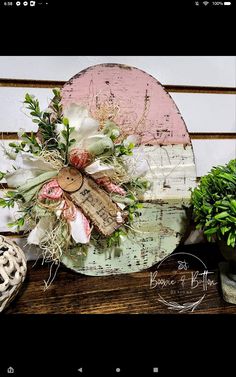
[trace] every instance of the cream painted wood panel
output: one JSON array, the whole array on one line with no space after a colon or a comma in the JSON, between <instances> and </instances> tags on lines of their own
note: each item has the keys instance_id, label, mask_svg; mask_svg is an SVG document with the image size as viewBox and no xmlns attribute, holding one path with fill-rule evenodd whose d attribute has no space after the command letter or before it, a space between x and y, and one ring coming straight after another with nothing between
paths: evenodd
<instances>
[{"instance_id":1,"label":"cream painted wood panel","mask_svg":"<svg viewBox=\"0 0 236 377\"><path fill-rule=\"evenodd\" d=\"M207 139L209 140L192 140L194 154L197 172L197 176L201 176L207 173L213 166L227 163L231 159L236 158L236 140L230 139L225 139L219 140L211 139L213 140ZM7 147L9 141L1 142L0 143L1 146L0 151L0 170L5 171L11 167L11 161L5 157L2 148L3 146Z\"/></svg>"}]
</instances>

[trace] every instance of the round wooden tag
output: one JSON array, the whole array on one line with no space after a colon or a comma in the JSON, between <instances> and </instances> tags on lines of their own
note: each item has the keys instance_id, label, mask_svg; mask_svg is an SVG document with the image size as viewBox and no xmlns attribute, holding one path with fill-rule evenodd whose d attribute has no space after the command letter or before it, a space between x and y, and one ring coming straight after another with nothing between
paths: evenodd
<instances>
[{"instance_id":1,"label":"round wooden tag","mask_svg":"<svg viewBox=\"0 0 236 377\"><path fill-rule=\"evenodd\" d=\"M83 181L83 177L81 173L76 169L72 167L66 167L62 169L61 169L58 175L58 182L61 188L65 191L70 192L74 192L78 190L79 190L82 185Z\"/></svg>"}]
</instances>

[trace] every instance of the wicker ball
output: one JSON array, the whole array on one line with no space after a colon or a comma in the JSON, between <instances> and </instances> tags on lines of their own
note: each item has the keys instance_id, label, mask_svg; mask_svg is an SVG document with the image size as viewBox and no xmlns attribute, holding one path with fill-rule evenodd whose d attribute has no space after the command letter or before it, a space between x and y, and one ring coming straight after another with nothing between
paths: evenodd
<instances>
[{"instance_id":1,"label":"wicker ball","mask_svg":"<svg viewBox=\"0 0 236 377\"><path fill-rule=\"evenodd\" d=\"M27 269L26 260L24 253L15 243L0 235L0 312L4 310L10 303L14 298L18 292L25 278Z\"/></svg>"}]
</instances>

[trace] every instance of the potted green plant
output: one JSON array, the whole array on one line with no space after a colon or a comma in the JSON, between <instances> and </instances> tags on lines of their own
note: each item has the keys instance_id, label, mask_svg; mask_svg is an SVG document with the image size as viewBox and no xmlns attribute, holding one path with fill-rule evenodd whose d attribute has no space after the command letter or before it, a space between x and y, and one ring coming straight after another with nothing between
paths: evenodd
<instances>
[{"instance_id":1,"label":"potted green plant","mask_svg":"<svg viewBox=\"0 0 236 377\"><path fill-rule=\"evenodd\" d=\"M223 166L219 166L213 167L209 173L201 178L198 186L192 191L191 200L193 207L193 215L196 225L196 229L202 229L208 241L213 241L217 242L222 253L228 263L220 265L222 286L225 300L236 303L236 158ZM224 292L225 284L230 286L235 289L233 301L227 297L229 296Z\"/></svg>"}]
</instances>

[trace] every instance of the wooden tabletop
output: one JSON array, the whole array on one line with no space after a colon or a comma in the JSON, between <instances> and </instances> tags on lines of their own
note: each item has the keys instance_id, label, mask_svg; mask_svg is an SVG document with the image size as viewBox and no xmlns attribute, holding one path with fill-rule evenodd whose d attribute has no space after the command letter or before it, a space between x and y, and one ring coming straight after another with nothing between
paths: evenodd
<instances>
[{"instance_id":1,"label":"wooden tabletop","mask_svg":"<svg viewBox=\"0 0 236 377\"><path fill-rule=\"evenodd\" d=\"M150 281L151 273L156 271L157 266L154 266L150 269L142 272L130 274L100 277L94 277L78 274L62 266L60 266L56 277L52 285L45 291L43 281L48 279L49 273L49 265L42 265L39 260L35 266L33 262L28 262L28 271L26 280L20 292L12 304L5 310L5 314L112 314L175 314L180 312L169 308L158 300L158 290L150 288ZM218 263L222 258L218 250L214 245L208 244L198 244L200 245L183 246L176 249L176 253L181 250L187 253L191 253L201 258L207 266L208 270L212 272L210 279L216 283L209 286L204 298L193 312L187 310L187 313L224 314L229 313L236 314L236 305L232 305L223 301L218 270ZM198 301L203 296L202 287L198 286L194 291L191 297L191 302ZM178 294L174 296L170 287L164 297L167 302L172 302L174 298L175 302L179 300ZM164 268L159 272L159 278L163 279L167 279L169 275L169 271Z\"/></svg>"}]
</instances>

